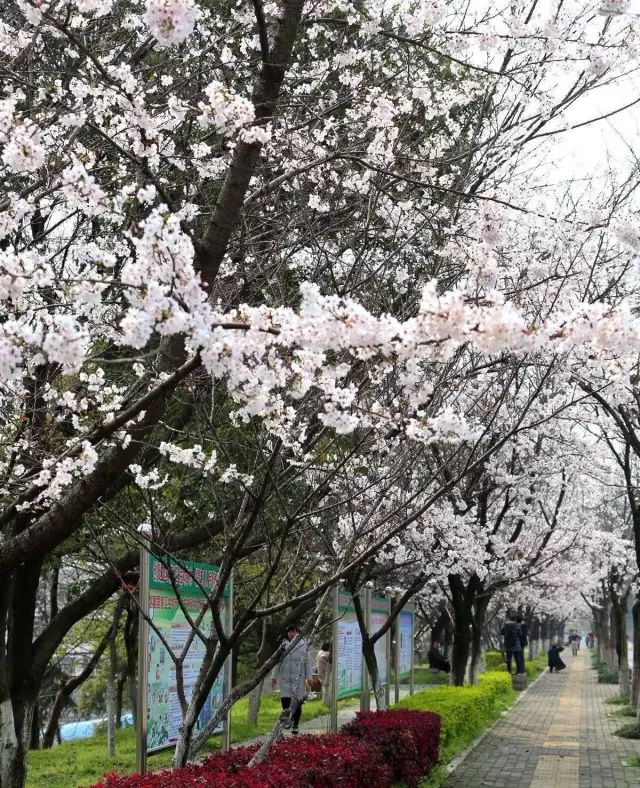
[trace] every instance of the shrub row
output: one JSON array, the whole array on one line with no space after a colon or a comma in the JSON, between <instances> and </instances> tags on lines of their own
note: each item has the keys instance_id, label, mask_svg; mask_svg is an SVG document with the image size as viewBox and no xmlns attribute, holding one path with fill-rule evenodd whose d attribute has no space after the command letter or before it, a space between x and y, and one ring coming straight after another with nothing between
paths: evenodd
<instances>
[{"instance_id":1,"label":"shrub row","mask_svg":"<svg viewBox=\"0 0 640 788\"><path fill-rule=\"evenodd\" d=\"M216 754L183 769L125 776L110 773L94 788L176 788L186 786L237 788L330 788L337 786L341 788L386 788L400 781L408 786L416 786L438 760L440 721L435 714L421 711L392 710L384 712L362 712L337 735L303 736L281 740L271 748L267 760L251 769L246 767L259 745L232 749L229 753Z\"/></svg>"},{"instance_id":2,"label":"shrub row","mask_svg":"<svg viewBox=\"0 0 640 788\"><path fill-rule=\"evenodd\" d=\"M478 685L461 687L448 686L425 690L403 699L399 704L400 708L435 712L441 718L441 744L442 760L446 762L469 743L491 723L514 697L510 676L504 670L480 675Z\"/></svg>"},{"instance_id":3,"label":"shrub row","mask_svg":"<svg viewBox=\"0 0 640 788\"><path fill-rule=\"evenodd\" d=\"M547 653L541 652L533 660L525 659L525 669L529 680L535 679L547 666ZM486 671L506 671L506 667L503 652L499 651L487 651L484 656L485 665Z\"/></svg>"}]
</instances>

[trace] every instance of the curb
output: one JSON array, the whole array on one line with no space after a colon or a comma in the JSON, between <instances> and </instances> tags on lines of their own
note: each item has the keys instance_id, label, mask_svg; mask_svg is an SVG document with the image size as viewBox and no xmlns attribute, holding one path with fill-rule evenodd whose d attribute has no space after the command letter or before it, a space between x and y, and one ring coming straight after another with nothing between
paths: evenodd
<instances>
[{"instance_id":1,"label":"curb","mask_svg":"<svg viewBox=\"0 0 640 788\"><path fill-rule=\"evenodd\" d=\"M502 714L458 755L442 767L446 774L449 775L461 764L496 726L502 720L503 716L516 707L521 700L530 690L548 671L545 669L528 685L526 689L519 692L516 699L511 707Z\"/></svg>"}]
</instances>

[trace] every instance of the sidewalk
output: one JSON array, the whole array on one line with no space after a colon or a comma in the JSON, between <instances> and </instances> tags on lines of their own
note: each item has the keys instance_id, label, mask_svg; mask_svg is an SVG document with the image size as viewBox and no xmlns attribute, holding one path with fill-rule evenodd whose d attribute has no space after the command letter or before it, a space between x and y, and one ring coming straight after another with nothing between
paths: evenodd
<instances>
[{"instance_id":1,"label":"sidewalk","mask_svg":"<svg viewBox=\"0 0 640 788\"><path fill-rule=\"evenodd\" d=\"M614 707L604 705L604 699L616 693L616 685L598 685L595 671L590 669L590 651L583 647L576 658L567 655L567 670L560 674L544 674L513 709L508 712L454 771L447 782L447 788L480 788L487 785L496 788L623 788L640 785L640 768L623 766L622 759L640 753L640 742L615 737L611 733L631 718L609 718L606 713Z\"/></svg>"}]
</instances>

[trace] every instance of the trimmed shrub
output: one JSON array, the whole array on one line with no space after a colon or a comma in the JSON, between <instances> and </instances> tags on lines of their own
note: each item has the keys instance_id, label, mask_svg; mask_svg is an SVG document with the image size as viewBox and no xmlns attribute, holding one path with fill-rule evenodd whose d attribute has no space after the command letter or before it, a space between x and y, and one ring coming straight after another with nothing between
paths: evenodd
<instances>
[{"instance_id":1,"label":"trimmed shrub","mask_svg":"<svg viewBox=\"0 0 640 788\"><path fill-rule=\"evenodd\" d=\"M514 696L509 674L501 672L481 674L478 686L462 687L447 686L423 691L407 697L400 701L398 707L402 708L435 712L441 719L441 746L442 760L446 762L469 743L487 727Z\"/></svg>"},{"instance_id":2,"label":"trimmed shrub","mask_svg":"<svg viewBox=\"0 0 640 788\"><path fill-rule=\"evenodd\" d=\"M366 741L374 746L382 753L385 763L389 765L393 772L393 781L401 783L406 786L417 786L438 760L441 720L435 713L401 709L395 709L386 711L358 712L355 719L342 728L343 733Z\"/></svg>"},{"instance_id":3,"label":"trimmed shrub","mask_svg":"<svg viewBox=\"0 0 640 788\"><path fill-rule=\"evenodd\" d=\"M490 692L493 700L497 700L500 696L504 697L508 697L512 688L511 678L507 672L489 672L489 673L480 674L477 685Z\"/></svg>"},{"instance_id":4,"label":"trimmed shrub","mask_svg":"<svg viewBox=\"0 0 640 788\"><path fill-rule=\"evenodd\" d=\"M487 651L484 656L484 662L486 671L490 672L501 671L506 671L507 669L503 653L497 650Z\"/></svg>"}]
</instances>

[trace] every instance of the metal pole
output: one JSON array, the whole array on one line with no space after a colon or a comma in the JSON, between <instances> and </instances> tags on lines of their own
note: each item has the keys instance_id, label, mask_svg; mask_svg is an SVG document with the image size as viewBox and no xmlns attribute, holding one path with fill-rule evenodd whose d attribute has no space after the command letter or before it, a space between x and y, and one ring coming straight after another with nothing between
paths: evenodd
<instances>
[{"instance_id":1,"label":"metal pole","mask_svg":"<svg viewBox=\"0 0 640 788\"><path fill-rule=\"evenodd\" d=\"M394 624L395 638L394 660L395 668L394 680L395 688L395 703L398 704L400 697L400 679L399 672L400 664L399 666L400 658L400 638L401 634L400 627L400 618L402 611L400 611L397 616Z\"/></svg>"},{"instance_id":2,"label":"metal pole","mask_svg":"<svg viewBox=\"0 0 640 788\"><path fill-rule=\"evenodd\" d=\"M338 727L338 661L339 657L338 648L338 627L340 586L335 586L333 593L333 615L331 655L331 679L332 677L330 702L331 706L331 733L337 733Z\"/></svg>"},{"instance_id":3,"label":"metal pole","mask_svg":"<svg viewBox=\"0 0 640 788\"><path fill-rule=\"evenodd\" d=\"M139 614L137 705L136 770L142 774L146 773L147 759L147 712L148 656L148 624L144 616L149 616L149 560L148 541L143 537L140 544L139 553L139 575L138 592Z\"/></svg>"},{"instance_id":4,"label":"metal pole","mask_svg":"<svg viewBox=\"0 0 640 788\"><path fill-rule=\"evenodd\" d=\"M410 685L409 689L410 695L414 694L414 672L415 650L415 608L412 602L411 611L411 641L410 664L411 665L410 672Z\"/></svg>"},{"instance_id":5,"label":"metal pole","mask_svg":"<svg viewBox=\"0 0 640 788\"><path fill-rule=\"evenodd\" d=\"M233 574L231 574L229 581L229 595L227 599L226 622L226 631L227 635L231 633L233 629L233 601L234 597ZM231 651L225 661L224 670L224 700L231 694L232 686L232 666L233 654ZM228 752L231 745L231 707L226 714L223 742L223 751Z\"/></svg>"},{"instance_id":6,"label":"metal pole","mask_svg":"<svg viewBox=\"0 0 640 788\"><path fill-rule=\"evenodd\" d=\"M389 628L385 636L386 642L386 670L385 693L385 707L389 708L390 704L391 686L390 680L391 678L391 628ZM391 610L391 599L387 597L388 607L388 611L387 616L390 616Z\"/></svg>"},{"instance_id":7,"label":"metal pole","mask_svg":"<svg viewBox=\"0 0 640 788\"><path fill-rule=\"evenodd\" d=\"M362 673L361 710L366 711L370 711L370 697L369 674L363 652L361 656L362 660ZM371 589L367 584L365 591L365 629L367 636L371 628L371 598L372 594Z\"/></svg>"}]
</instances>

